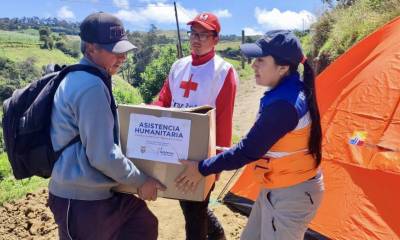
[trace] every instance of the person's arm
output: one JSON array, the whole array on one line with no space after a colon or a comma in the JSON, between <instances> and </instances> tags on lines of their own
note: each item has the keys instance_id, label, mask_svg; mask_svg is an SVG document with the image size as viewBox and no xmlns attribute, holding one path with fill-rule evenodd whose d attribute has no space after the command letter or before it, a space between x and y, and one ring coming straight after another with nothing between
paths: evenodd
<instances>
[{"instance_id":1,"label":"person's arm","mask_svg":"<svg viewBox=\"0 0 400 240\"><path fill-rule=\"evenodd\" d=\"M237 169L251 162L259 159L268 152L269 149L281 138L286 134L295 128L298 123L298 115L294 106L283 100L279 100L269 105L264 108L253 126L245 137L235 146L229 150L208 159L201 161L198 166L198 169L202 175L206 176L214 173L218 173L224 170L230 170Z\"/></svg>"},{"instance_id":2,"label":"person's arm","mask_svg":"<svg viewBox=\"0 0 400 240\"><path fill-rule=\"evenodd\" d=\"M221 89L216 100L216 142L217 146L224 147L231 147L232 131L232 122L236 90L238 80L233 68L231 68L228 73Z\"/></svg>"},{"instance_id":3,"label":"person's arm","mask_svg":"<svg viewBox=\"0 0 400 240\"><path fill-rule=\"evenodd\" d=\"M114 119L110 107L110 101L109 94L105 87L98 83L90 88L81 95L77 101L77 106L75 111L78 122L79 133L83 145L86 151L86 155L91 166L97 169L107 176L120 183L136 186L142 186L148 178L145 174L135 167L135 165L123 155L119 146L115 144L113 135Z\"/></svg>"},{"instance_id":4,"label":"person's arm","mask_svg":"<svg viewBox=\"0 0 400 240\"><path fill-rule=\"evenodd\" d=\"M152 105L156 105L162 107L171 107L172 96L171 91L169 86L169 82L168 77L165 81L161 90L159 93L158 99L156 101L152 102Z\"/></svg>"}]
</instances>

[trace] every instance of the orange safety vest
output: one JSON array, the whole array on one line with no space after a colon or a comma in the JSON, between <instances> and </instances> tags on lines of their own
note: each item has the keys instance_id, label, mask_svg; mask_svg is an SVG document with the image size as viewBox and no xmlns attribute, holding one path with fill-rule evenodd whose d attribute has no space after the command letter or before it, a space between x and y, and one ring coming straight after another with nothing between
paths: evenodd
<instances>
[{"instance_id":1,"label":"orange safety vest","mask_svg":"<svg viewBox=\"0 0 400 240\"><path fill-rule=\"evenodd\" d=\"M268 188L279 188L292 186L303 182L317 175L318 169L317 163L313 156L303 149L308 149L308 144L310 133L310 126L300 129L294 130L288 133L271 147L270 151L292 153L286 156L277 158L265 158L251 163L254 167L254 173L258 176L261 184Z\"/></svg>"}]
</instances>

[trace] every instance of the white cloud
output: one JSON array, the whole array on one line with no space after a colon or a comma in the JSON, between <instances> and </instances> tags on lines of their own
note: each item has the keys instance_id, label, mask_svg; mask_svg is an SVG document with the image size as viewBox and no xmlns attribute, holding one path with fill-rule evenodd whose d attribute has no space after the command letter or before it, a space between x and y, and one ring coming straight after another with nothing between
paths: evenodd
<instances>
[{"instance_id":1,"label":"white cloud","mask_svg":"<svg viewBox=\"0 0 400 240\"><path fill-rule=\"evenodd\" d=\"M75 17L74 13L71 10L70 11L68 6L63 6L58 12L57 14L58 18L67 20L68 19L74 19Z\"/></svg>"},{"instance_id":2,"label":"white cloud","mask_svg":"<svg viewBox=\"0 0 400 240\"><path fill-rule=\"evenodd\" d=\"M287 11L282 12L278 9L274 8L270 11L256 7L255 10L255 16L258 22L264 30L279 29L287 29L291 30L296 29L300 30L307 29L311 26L310 25L316 21L316 16L309 12L305 10L299 12Z\"/></svg>"},{"instance_id":3,"label":"white cloud","mask_svg":"<svg viewBox=\"0 0 400 240\"><path fill-rule=\"evenodd\" d=\"M129 9L129 1L127 0L113 0L113 3L117 8L122 9Z\"/></svg>"},{"instance_id":4,"label":"white cloud","mask_svg":"<svg viewBox=\"0 0 400 240\"><path fill-rule=\"evenodd\" d=\"M255 29L254 28L246 27L245 26L244 31L246 36L262 35L263 35L263 32Z\"/></svg>"},{"instance_id":5,"label":"white cloud","mask_svg":"<svg viewBox=\"0 0 400 240\"><path fill-rule=\"evenodd\" d=\"M224 10L220 9L222 10L216 10L212 12L218 17L221 18L228 18L232 16L232 15L229 11L228 9L222 9Z\"/></svg>"},{"instance_id":6,"label":"white cloud","mask_svg":"<svg viewBox=\"0 0 400 240\"><path fill-rule=\"evenodd\" d=\"M174 7L172 4L156 3L151 3L144 7L136 9L126 10L119 10L115 15L121 19L125 21L135 25L139 24L156 23L175 23L175 18ZM185 23L189 21L195 17L199 13L194 9L186 9L179 4L177 4L178 18L180 23Z\"/></svg>"}]
</instances>

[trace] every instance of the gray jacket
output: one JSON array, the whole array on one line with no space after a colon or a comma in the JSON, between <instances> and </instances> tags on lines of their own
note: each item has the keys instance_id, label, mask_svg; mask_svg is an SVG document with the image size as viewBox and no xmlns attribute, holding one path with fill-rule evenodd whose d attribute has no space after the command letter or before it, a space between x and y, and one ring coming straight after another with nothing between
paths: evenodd
<instances>
[{"instance_id":1,"label":"gray jacket","mask_svg":"<svg viewBox=\"0 0 400 240\"><path fill-rule=\"evenodd\" d=\"M111 188L120 183L141 186L148 177L138 169L123 155L119 146L114 143L113 129L118 129L118 121L114 122L114 118L110 106L111 99L108 89L101 79L86 72L80 71L70 73L64 78L56 92L52 111L50 132L53 146L56 151L68 144L75 136L80 135L81 141L70 146L63 151L53 169L48 191L57 196L70 199L89 200L98 200L108 198L112 196ZM102 68L96 65L88 59L84 58L79 63L94 66L105 72Z\"/></svg>"}]
</instances>

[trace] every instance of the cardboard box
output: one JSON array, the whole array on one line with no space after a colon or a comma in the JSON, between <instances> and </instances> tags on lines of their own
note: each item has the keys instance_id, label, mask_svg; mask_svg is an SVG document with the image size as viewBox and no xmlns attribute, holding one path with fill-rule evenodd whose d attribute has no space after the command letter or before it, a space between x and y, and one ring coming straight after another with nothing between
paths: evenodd
<instances>
[{"instance_id":1,"label":"cardboard box","mask_svg":"<svg viewBox=\"0 0 400 240\"><path fill-rule=\"evenodd\" d=\"M175 178L184 170L184 166L179 163L177 159L187 159L196 161L200 161L209 157L215 155L215 109L206 106L188 109L162 108L161 107L142 105L119 105L118 109L120 125L120 136L122 151L138 168L147 174L157 179L167 187L166 191L159 191L157 196L167 198L196 201L203 201L209 192L215 180L215 176L211 175L206 177L201 180L196 191L184 194L175 187ZM119 185L115 190L121 192L136 193L136 186Z\"/></svg>"}]
</instances>

